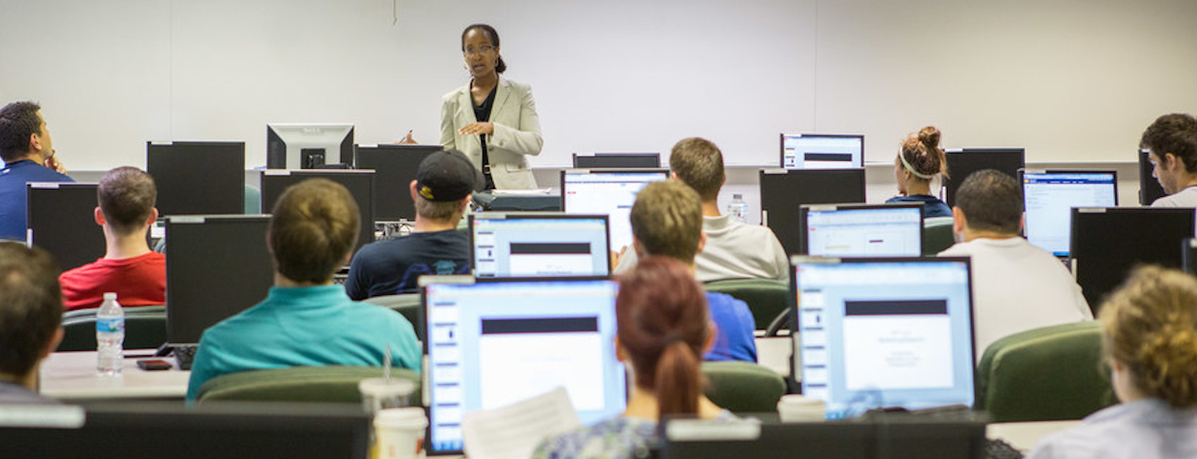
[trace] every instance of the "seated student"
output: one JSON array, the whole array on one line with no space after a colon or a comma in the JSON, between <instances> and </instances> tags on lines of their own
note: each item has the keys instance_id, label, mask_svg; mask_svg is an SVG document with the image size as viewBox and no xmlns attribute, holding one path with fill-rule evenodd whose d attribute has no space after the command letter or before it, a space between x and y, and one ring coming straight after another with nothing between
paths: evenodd
<instances>
[{"instance_id":1,"label":"seated student","mask_svg":"<svg viewBox=\"0 0 1197 459\"><path fill-rule=\"evenodd\" d=\"M1111 386L1121 403L1086 416L1082 424L1045 437L1028 457L1034 459L1077 458L1176 459L1197 457L1197 279L1182 272L1154 267L1144 267L1134 270L1124 285L1106 299L1100 310L1103 333L1103 355L1111 371Z\"/></svg>"},{"instance_id":2,"label":"seated student","mask_svg":"<svg viewBox=\"0 0 1197 459\"><path fill-rule=\"evenodd\" d=\"M54 351L63 338L61 293L57 281L58 270L51 256L42 249L25 247L22 243L0 241L0 404L34 404L57 403L36 393L40 361Z\"/></svg>"},{"instance_id":3,"label":"seated student","mask_svg":"<svg viewBox=\"0 0 1197 459\"><path fill-rule=\"evenodd\" d=\"M706 236L706 244L695 260L695 276L701 282L730 279L767 278L788 281L788 258L778 239L768 227L739 223L720 213L717 200L719 192L726 180L722 154L716 145L705 139L694 137L681 140L672 149L669 160L673 178L681 181L695 190L702 199L703 232ZM635 251L628 251L620 257L616 272L623 272L636 264Z\"/></svg>"},{"instance_id":4,"label":"seated student","mask_svg":"<svg viewBox=\"0 0 1197 459\"><path fill-rule=\"evenodd\" d=\"M110 170L98 184L98 206L95 210L95 220L103 229L107 247L105 256L95 262L64 272L59 279L62 287L65 310L100 307L104 292L116 292L118 301L123 307L165 304L165 258L163 254L152 251L147 244L147 233L158 217L155 207L156 189L153 179L146 173L134 167L121 167Z\"/></svg>"},{"instance_id":5,"label":"seated student","mask_svg":"<svg viewBox=\"0 0 1197 459\"><path fill-rule=\"evenodd\" d=\"M978 361L988 345L1005 336L1035 328L1092 319L1092 312L1079 287L1064 265L1053 255L1031 244L1020 236L1025 222L1020 187L1016 179L995 170L977 171L966 178L958 189L954 214L954 231L965 240L941 252L940 256L970 256L973 276L976 356Z\"/></svg>"},{"instance_id":6,"label":"seated student","mask_svg":"<svg viewBox=\"0 0 1197 459\"><path fill-rule=\"evenodd\" d=\"M1142 135L1141 147L1149 152L1149 159L1153 165L1152 175L1156 178L1168 196L1161 197L1152 203L1152 207L1184 207L1197 208L1197 119L1187 114L1170 114L1159 117Z\"/></svg>"},{"instance_id":7,"label":"seated student","mask_svg":"<svg viewBox=\"0 0 1197 459\"><path fill-rule=\"evenodd\" d=\"M52 147L51 138L45 120L40 112L40 106L31 102L13 102L0 109L0 158L4 163L0 173L0 239L26 240L26 182L73 182L74 180L64 174L62 164L54 157L55 151Z\"/></svg>"},{"instance_id":8,"label":"seated student","mask_svg":"<svg viewBox=\"0 0 1197 459\"><path fill-rule=\"evenodd\" d=\"M645 259L629 273L619 276L619 290L616 300L617 335L615 344L618 359L630 366L629 377L632 383L626 410L621 416L544 441L533 453L533 459L559 459L585 457L623 458L646 457L649 449L657 446L657 420L666 415L692 414L705 419L731 418L730 413L718 407L703 395L699 355L713 344L712 326L701 287L684 264L668 257L654 256Z\"/></svg>"},{"instance_id":9,"label":"seated student","mask_svg":"<svg viewBox=\"0 0 1197 459\"><path fill-rule=\"evenodd\" d=\"M696 255L703 250L706 237L702 232L702 208L700 199L695 191L678 180L651 183L639 192L630 214L633 237L633 248L640 259L654 254L668 256L683 262L693 268ZM754 337L755 321L752 313L744 302L722 293L707 292L706 297L712 319L716 327L716 336L713 348L703 356L707 360L739 360L756 362L757 358Z\"/></svg>"},{"instance_id":10,"label":"seated student","mask_svg":"<svg viewBox=\"0 0 1197 459\"><path fill-rule=\"evenodd\" d=\"M895 173L898 186L899 196L888 199L886 203L905 202L919 202L924 204L924 216L928 218L952 216L952 210L941 200L931 194L930 187L931 181L938 175L948 176L945 152L939 146L941 134L937 128L929 126L903 140L895 164Z\"/></svg>"},{"instance_id":11,"label":"seated student","mask_svg":"<svg viewBox=\"0 0 1197 459\"><path fill-rule=\"evenodd\" d=\"M411 197L414 201L417 214L414 229L408 236L374 242L365 246L353 257L345 288L351 299L358 300L379 296L416 292L420 275L469 274L471 264L471 249L468 236L459 233L456 229L472 198L472 193L480 187L483 179L466 156L456 150L434 152L420 163L416 179L410 185Z\"/></svg>"},{"instance_id":12,"label":"seated student","mask_svg":"<svg viewBox=\"0 0 1197 459\"><path fill-rule=\"evenodd\" d=\"M328 365L382 366L387 345L391 349L395 366L419 370L421 354L412 325L400 314L384 307L350 301L342 287L333 283L333 273L348 260L361 224L357 204L344 186L325 179L309 179L287 189L275 204L267 234L268 244L275 262L275 284L264 301L206 330L203 334L193 363L187 396L187 401L194 401L206 380L225 374L251 370Z\"/></svg>"}]
</instances>

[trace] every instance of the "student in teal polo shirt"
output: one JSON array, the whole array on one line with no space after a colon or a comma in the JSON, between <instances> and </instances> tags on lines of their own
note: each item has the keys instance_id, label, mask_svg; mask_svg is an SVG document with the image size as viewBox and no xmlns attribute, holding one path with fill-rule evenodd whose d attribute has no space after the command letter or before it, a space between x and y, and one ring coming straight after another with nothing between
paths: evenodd
<instances>
[{"instance_id":1,"label":"student in teal polo shirt","mask_svg":"<svg viewBox=\"0 0 1197 459\"><path fill-rule=\"evenodd\" d=\"M360 226L358 206L346 188L327 179L310 179L288 189L275 204L267 237L275 263L275 284L264 301L206 330L202 337L193 363L187 398L190 403L195 400L202 385L211 378L226 374L251 370L330 365L382 366L387 345L391 348L395 367L419 369L421 354L413 327L402 315L384 307L351 301L342 287L333 283L333 273L348 262Z\"/></svg>"}]
</instances>

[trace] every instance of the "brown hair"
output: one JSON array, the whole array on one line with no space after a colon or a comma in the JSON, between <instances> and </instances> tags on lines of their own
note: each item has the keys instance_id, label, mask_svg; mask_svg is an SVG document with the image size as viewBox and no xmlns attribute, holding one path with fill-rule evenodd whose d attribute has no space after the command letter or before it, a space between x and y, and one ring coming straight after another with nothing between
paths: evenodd
<instances>
[{"instance_id":1,"label":"brown hair","mask_svg":"<svg viewBox=\"0 0 1197 459\"><path fill-rule=\"evenodd\" d=\"M118 235L126 236L143 227L154 209L157 193L154 180L145 172L134 167L125 166L110 170L101 179L97 189L97 200L106 221Z\"/></svg>"},{"instance_id":2,"label":"brown hair","mask_svg":"<svg viewBox=\"0 0 1197 459\"><path fill-rule=\"evenodd\" d=\"M29 248L19 242L0 242L0 373L21 378L33 369L61 322L63 309L60 286L58 280L59 270L49 253L37 247Z\"/></svg>"},{"instance_id":3,"label":"brown hair","mask_svg":"<svg viewBox=\"0 0 1197 459\"><path fill-rule=\"evenodd\" d=\"M725 173L722 153L715 144L703 138L691 137L677 142L672 149L669 162L671 170L677 174L678 178L697 192L703 201L711 201L716 199L723 183Z\"/></svg>"},{"instance_id":4,"label":"brown hair","mask_svg":"<svg viewBox=\"0 0 1197 459\"><path fill-rule=\"evenodd\" d=\"M30 137L35 134L42 135L41 125L42 121L38 114L41 107L37 103L26 101L9 103L0 109L0 158L5 162L12 162L26 156L30 151Z\"/></svg>"},{"instance_id":5,"label":"brown hair","mask_svg":"<svg viewBox=\"0 0 1197 459\"><path fill-rule=\"evenodd\" d=\"M441 221L447 221L460 219L461 215L461 201L449 201L439 202L427 200L417 194L415 201L415 207L418 215L426 219Z\"/></svg>"},{"instance_id":6,"label":"brown hair","mask_svg":"<svg viewBox=\"0 0 1197 459\"><path fill-rule=\"evenodd\" d=\"M1146 266L1134 269L1124 285L1108 297L1101 307L1099 317L1103 326L1103 350L1106 357L1123 364L1128 368L1132 384L1146 395L1162 399L1173 407L1186 408L1197 405L1197 279L1182 272L1154 266Z\"/></svg>"},{"instance_id":7,"label":"brown hair","mask_svg":"<svg viewBox=\"0 0 1197 459\"><path fill-rule=\"evenodd\" d=\"M1140 146L1150 151L1162 160L1167 153L1171 153L1179 159L1188 173L1197 172L1197 119L1187 114L1175 113L1161 116L1150 126L1143 133Z\"/></svg>"},{"instance_id":8,"label":"brown hair","mask_svg":"<svg viewBox=\"0 0 1197 459\"><path fill-rule=\"evenodd\" d=\"M327 282L343 263L356 243L360 226L359 208L349 191L342 185L327 179L317 178L303 181L286 189L274 206L268 230L268 236L277 271L291 281L318 283Z\"/></svg>"},{"instance_id":9,"label":"brown hair","mask_svg":"<svg viewBox=\"0 0 1197 459\"><path fill-rule=\"evenodd\" d=\"M1004 234L1019 234L1023 211L1023 202L1020 185L1016 179L1004 173L991 169L985 169L971 174L964 180L956 192L955 206L963 212L969 228L973 230L998 232Z\"/></svg>"},{"instance_id":10,"label":"brown hair","mask_svg":"<svg viewBox=\"0 0 1197 459\"><path fill-rule=\"evenodd\" d=\"M617 335L620 344L629 356L634 372L636 386L656 394L660 416L675 414L696 414L702 391L702 381L700 371L701 357L711 332L707 301L702 288L684 264L668 257L654 256L641 260L634 269L619 277L619 290L616 301Z\"/></svg>"},{"instance_id":11,"label":"brown hair","mask_svg":"<svg viewBox=\"0 0 1197 459\"><path fill-rule=\"evenodd\" d=\"M702 206L700 197L691 187L677 181L668 180L650 183L638 193L630 214L630 220L633 234L649 255L663 255L672 257L686 263L692 263L697 253L702 231Z\"/></svg>"},{"instance_id":12,"label":"brown hair","mask_svg":"<svg viewBox=\"0 0 1197 459\"><path fill-rule=\"evenodd\" d=\"M901 166L903 158L917 173L927 176L932 176L940 174L948 178L948 174L945 151L939 147L942 132L932 126L922 128L918 133L910 135L902 142L897 163ZM915 176L916 180L929 180Z\"/></svg>"}]
</instances>

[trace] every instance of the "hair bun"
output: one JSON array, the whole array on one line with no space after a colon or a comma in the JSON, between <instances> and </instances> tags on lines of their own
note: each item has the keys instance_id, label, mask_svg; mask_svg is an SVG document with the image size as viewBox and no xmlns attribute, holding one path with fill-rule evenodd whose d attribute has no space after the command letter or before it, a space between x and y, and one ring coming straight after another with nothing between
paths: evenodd
<instances>
[{"instance_id":1,"label":"hair bun","mask_svg":"<svg viewBox=\"0 0 1197 459\"><path fill-rule=\"evenodd\" d=\"M930 149L938 148L940 140L941 134L939 130L931 125L920 130L918 137L919 141Z\"/></svg>"}]
</instances>

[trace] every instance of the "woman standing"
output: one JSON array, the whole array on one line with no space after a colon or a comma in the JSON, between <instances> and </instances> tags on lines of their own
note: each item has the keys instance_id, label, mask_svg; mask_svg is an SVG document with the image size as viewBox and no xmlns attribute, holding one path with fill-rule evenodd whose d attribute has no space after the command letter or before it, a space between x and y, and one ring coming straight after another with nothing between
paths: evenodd
<instances>
[{"instance_id":1,"label":"woman standing","mask_svg":"<svg viewBox=\"0 0 1197 459\"><path fill-rule=\"evenodd\" d=\"M441 142L445 149L462 151L484 174L488 189L536 189L536 183L525 157L540 154L543 143L540 125L530 87L500 77L507 67L501 56L500 39L494 28L485 24L472 24L462 32L462 50L471 79L468 84L443 96L441 131Z\"/></svg>"}]
</instances>

